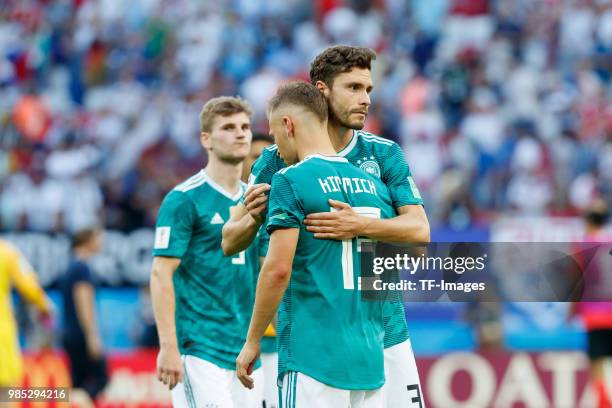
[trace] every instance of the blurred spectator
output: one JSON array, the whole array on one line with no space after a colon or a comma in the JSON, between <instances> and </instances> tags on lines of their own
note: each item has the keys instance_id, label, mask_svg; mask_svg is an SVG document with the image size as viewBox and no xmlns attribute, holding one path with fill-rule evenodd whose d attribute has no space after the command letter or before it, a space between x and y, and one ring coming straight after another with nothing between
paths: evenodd
<instances>
[{"instance_id":1,"label":"blurred spectator","mask_svg":"<svg viewBox=\"0 0 612 408\"><path fill-rule=\"evenodd\" d=\"M66 198L65 213L65 219L67 230L72 232L81 230L99 224L101 216L103 201L102 195L97 181L86 172L82 172L74 178L66 182L65 189Z\"/></svg>"},{"instance_id":2,"label":"blurred spectator","mask_svg":"<svg viewBox=\"0 0 612 408\"><path fill-rule=\"evenodd\" d=\"M98 324L96 316L95 287L90 268L87 263L90 258L101 250L103 233L99 227L85 228L75 233L72 240L73 258L63 279L61 286L64 308L64 322L63 345L70 361L72 384L73 388L84 390L92 400L104 389L108 380L106 364L103 347L98 329Z\"/></svg>"},{"instance_id":3,"label":"blurred spectator","mask_svg":"<svg viewBox=\"0 0 612 408\"><path fill-rule=\"evenodd\" d=\"M50 114L38 97L31 95L24 95L17 103L13 112L13 122L23 136L33 142L40 142L44 140L51 122Z\"/></svg>"},{"instance_id":4,"label":"blurred spectator","mask_svg":"<svg viewBox=\"0 0 612 408\"><path fill-rule=\"evenodd\" d=\"M373 69L375 84L367 129L401 143L432 216L431 223L465 227L475 220L485 220L508 208L518 214L576 215L597 195L612 203L612 144L612 82L612 3L605 1L540 2L535 0L467 1L463 0L407 1L249 1L212 3L187 1L138 0L130 2L21 2L10 0L4 8L0 28L0 212L3 230L71 231L103 219L107 226L127 231L152 224L159 200L177 178L195 172L198 162L197 113L206 99L221 94L240 94L254 104L254 129L266 133L265 108L269 95L283 80L306 77L312 57L332 43L344 42L372 47L379 54ZM46 203L28 206L26 197ZM460 190L454 187L457 173L461 175Z\"/></svg>"}]
</instances>

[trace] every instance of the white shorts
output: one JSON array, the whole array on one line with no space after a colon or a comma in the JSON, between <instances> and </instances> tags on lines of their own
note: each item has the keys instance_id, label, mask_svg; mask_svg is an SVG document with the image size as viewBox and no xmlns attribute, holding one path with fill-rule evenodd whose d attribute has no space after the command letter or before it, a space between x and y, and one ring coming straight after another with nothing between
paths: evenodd
<instances>
[{"instance_id":1,"label":"white shorts","mask_svg":"<svg viewBox=\"0 0 612 408\"><path fill-rule=\"evenodd\" d=\"M278 360L278 353L274 352L272 353L261 353L261 360L264 376L264 394L265 408L278 408L278 388L277 384Z\"/></svg>"},{"instance_id":2,"label":"white shorts","mask_svg":"<svg viewBox=\"0 0 612 408\"><path fill-rule=\"evenodd\" d=\"M348 390L332 387L318 381L313 378L302 373L291 371L284 373L282 385L279 389L280 408L287 408L381 408L383 405L383 398L382 389L370 390Z\"/></svg>"},{"instance_id":3,"label":"white shorts","mask_svg":"<svg viewBox=\"0 0 612 408\"><path fill-rule=\"evenodd\" d=\"M183 381L172 390L172 403L174 408L261 408L263 400L263 370L260 368L254 371L252 375L255 385L254 389L250 390L244 387L237 378L235 370L225 369L205 360L189 355L183 355Z\"/></svg>"},{"instance_id":4,"label":"white shorts","mask_svg":"<svg viewBox=\"0 0 612 408\"><path fill-rule=\"evenodd\" d=\"M383 389L385 408L424 408L425 404L416 363L412 349L410 339L388 348L384 350L384 357L385 375L386 379Z\"/></svg>"}]
</instances>

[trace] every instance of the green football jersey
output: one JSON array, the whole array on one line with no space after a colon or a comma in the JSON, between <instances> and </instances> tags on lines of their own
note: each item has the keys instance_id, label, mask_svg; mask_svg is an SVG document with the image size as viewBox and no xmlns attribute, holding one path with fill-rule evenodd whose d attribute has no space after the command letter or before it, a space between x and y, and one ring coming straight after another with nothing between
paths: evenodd
<instances>
[{"instance_id":1,"label":"green football jersey","mask_svg":"<svg viewBox=\"0 0 612 408\"><path fill-rule=\"evenodd\" d=\"M378 177L389 189L394 209L406 205L423 205L423 201L414 181L401 148L394 142L363 131L353 131L353 137L349 143L338 155L346 158L349 162L367 172ZM401 294L396 292L394 296L398 299L385 305L385 347L387 348L403 342L409 338L403 303L401 301ZM272 176L286 165L278 154L277 145L271 145L263 150L261 155L252 166L249 185L263 183L271 184Z\"/></svg>"},{"instance_id":2,"label":"green football jersey","mask_svg":"<svg viewBox=\"0 0 612 408\"><path fill-rule=\"evenodd\" d=\"M384 332L383 321L383 302L362 301L360 289L361 269L356 239L343 241L314 239L314 234L307 231L303 221L308 213L330 211L329 198L345 202L364 215L382 218L392 217L394 212L387 188L380 180L351 165L346 159L336 156L311 155L300 163L281 170L273 177L270 195L267 230L272 235L276 229L299 228L299 236L290 281L279 310L278 336L279 346L279 380L287 370L299 371L335 388L361 390L379 388L384 382L383 347Z\"/></svg>"},{"instance_id":3,"label":"green football jersey","mask_svg":"<svg viewBox=\"0 0 612 408\"><path fill-rule=\"evenodd\" d=\"M157 221L153 256L180 258L181 262L173 276L176 309L175 316L178 343L181 354L194 355L226 369L235 369L235 361L245 341L254 302L255 287L259 264L258 258L260 254L257 240L249 249L231 257L225 257L221 249L222 227L230 216L230 208L238 203L245 189L244 183L236 194L232 195L216 184L203 170L170 191L161 205Z\"/></svg>"}]
</instances>

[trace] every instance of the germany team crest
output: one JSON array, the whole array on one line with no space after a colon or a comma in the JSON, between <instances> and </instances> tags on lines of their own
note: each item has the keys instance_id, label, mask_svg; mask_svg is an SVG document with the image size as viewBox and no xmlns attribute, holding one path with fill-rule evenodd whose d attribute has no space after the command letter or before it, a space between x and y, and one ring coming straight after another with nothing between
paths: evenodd
<instances>
[{"instance_id":1,"label":"germany team crest","mask_svg":"<svg viewBox=\"0 0 612 408\"><path fill-rule=\"evenodd\" d=\"M357 166L358 164L359 168L370 174L374 175L380 178L380 168L378 163L374 160L374 156L370 156L368 159L368 157L364 157L360 160L357 161Z\"/></svg>"}]
</instances>

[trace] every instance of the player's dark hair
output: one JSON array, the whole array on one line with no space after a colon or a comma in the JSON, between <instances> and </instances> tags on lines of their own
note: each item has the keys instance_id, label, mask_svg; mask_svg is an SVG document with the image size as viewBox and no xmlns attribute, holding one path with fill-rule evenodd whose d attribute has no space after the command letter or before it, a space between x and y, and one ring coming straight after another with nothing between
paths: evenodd
<instances>
[{"instance_id":1,"label":"player's dark hair","mask_svg":"<svg viewBox=\"0 0 612 408\"><path fill-rule=\"evenodd\" d=\"M328 116L328 107L326 99L320 91L314 86L305 82L290 82L280 87L270 101L268 108L268 112L272 112L280 106L285 105L292 105L300 107L312 113L322 122L326 121Z\"/></svg>"},{"instance_id":2,"label":"player's dark hair","mask_svg":"<svg viewBox=\"0 0 612 408\"><path fill-rule=\"evenodd\" d=\"M212 98L204 105L200 114L200 132L210 132L211 130L216 116L228 116L239 113L246 113L250 118L252 114L252 109L250 104L245 100L239 97L220 96L220 97Z\"/></svg>"},{"instance_id":3,"label":"player's dark hair","mask_svg":"<svg viewBox=\"0 0 612 408\"><path fill-rule=\"evenodd\" d=\"M81 246L86 244L97 234L102 231L99 226L93 226L78 231L72 235L71 240L71 247L74 249Z\"/></svg>"},{"instance_id":4,"label":"player's dark hair","mask_svg":"<svg viewBox=\"0 0 612 408\"><path fill-rule=\"evenodd\" d=\"M274 142L273 138L269 135L264 133L253 133L252 140L252 142L256 142L261 141L267 142L271 144L275 143Z\"/></svg>"},{"instance_id":5,"label":"player's dark hair","mask_svg":"<svg viewBox=\"0 0 612 408\"><path fill-rule=\"evenodd\" d=\"M331 88L334 80L338 74L348 72L354 68L366 69L371 70L371 62L377 58L375 52L368 48L342 45L337 45L328 48L315 57L311 65L310 72L310 79L312 84L315 85L317 81L321 81Z\"/></svg>"}]
</instances>

